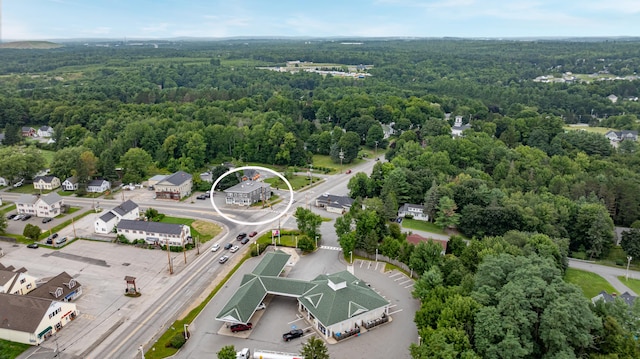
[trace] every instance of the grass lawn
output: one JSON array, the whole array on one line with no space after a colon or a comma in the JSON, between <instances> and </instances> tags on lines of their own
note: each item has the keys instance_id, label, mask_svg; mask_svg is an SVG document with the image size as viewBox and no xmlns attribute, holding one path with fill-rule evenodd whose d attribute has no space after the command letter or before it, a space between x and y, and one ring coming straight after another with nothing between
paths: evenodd
<instances>
[{"instance_id":1,"label":"grass lawn","mask_svg":"<svg viewBox=\"0 0 640 359\"><path fill-rule=\"evenodd\" d=\"M0 358L15 358L32 346L20 343L18 343L4 340L0 339Z\"/></svg>"},{"instance_id":2,"label":"grass lawn","mask_svg":"<svg viewBox=\"0 0 640 359\"><path fill-rule=\"evenodd\" d=\"M47 168L48 167L51 166L55 153L55 151L45 150L41 150L41 153L45 159ZM61 180L64 181L64 180L65 179Z\"/></svg>"},{"instance_id":3,"label":"grass lawn","mask_svg":"<svg viewBox=\"0 0 640 359\"><path fill-rule=\"evenodd\" d=\"M61 196L71 196L75 194L75 192L74 191L70 191L60 190L56 192Z\"/></svg>"},{"instance_id":4,"label":"grass lawn","mask_svg":"<svg viewBox=\"0 0 640 359\"><path fill-rule=\"evenodd\" d=\"M296 244L296 240L295 237L300 235L300 232L296 230L293 231L281 230L280 241L278 241L276 237L277 245L282 246L291 247L295 248ZM268 245L272 245L271 232L266 232L255 241L259 243L261 253Z\"/></svg>"},{"instance_id":5,"label":"grass lawn","mask_svg":"<svg viewBox=\"0 0 640 359\"><path fill-rule=\"evenodd\" d=\"M33 194L40 193L45 194L49 193L52 191L44 190L38 190L33 187L33 184L26 184L19 187L12 187L6 191L14 193Z\"/></svg>"},{"instance_id":6,"label":"grass lawn","mask_svg":"<svg viewBox=\"0 0 640 359\"><path fill-rule=\"evenodd\" d=\"M588 132L592 132L601 134L605 134L609 131L614 130L616 129L602 127L598 127L578 126L564 126L563 129L568 130L583 130Z\"/></svg>"},{"instance_id":7,"label":"grass lawn","mask_svg":"<svg viewBox=\"0 0 640 359\"><path fill-rule=\"evenodd\" d=\"M4 207L0 210L0 214L2 214L3 215L16 209L16 205L14 204L12 204L5 207Z\"/></svg>"},{"instance_id":8,"label":"grass lawn","mask_svg":"<svg viewBox=\"0 0 640 359\"><path fill-rule=\"evenodd\" d=\"M597 274L572 268L568 268L564 277L565 281L575 284L581 288L585 296L590 299L595 296L603 290L607 291L609 293L616 291L604 278Z\"/></svg>"},{"instance_id":9,"label":"grass lawn","mask_svg":"<svg viewBox=\"0 0 640 359\"><path fill-rule=\"evenodd\" d=\"M340 165L333 162L330 156L326 155L321 155L315 154L312 158L313 166L316 167L322 167L331 169L332 170L326 174L334 174L338 172L339 170Z\"/></svg>"},{"instance_id":10,"label":"grass lawn","mask_svg":"<svg viewBox=\"0 0 640 359\"><path fill-rule=\"evenodd\" d=\"M426 221L422 221L413 219L409 219L405 218L402 222L402 227L407 229L411 229L423 231L440 234L445 234L442 228L430 222Z\"/></svg>"},{"instance_id":11,"label":"grass lawn","mask_svg":"<svg viewBox=\"0 0 640 359\"><path fill-rule=\"evenodd\" d=\"M640 280L636 279L630 278L628 280L623 276L619 276L618 279L626 286L637 294L640 293Z\"/></svg>"},{"instance_id":12,"label":"grass lawn","mask_svg":"<svg viewBox=\"0 0 640 359\"><path fill-rule=\"evenodd\" d=\"M309 185L310 183L308 176L294 175L293 177L288 179L294 191L298 190ZM273 188L279 189L283 189L288 188L284 182L280 178L276 177L271 177L273 178L268 178L263 181L270 184L271 184ZM312 177L313 184L318 182L322 180L316 177Z\"/></svg>"}]
</instances>

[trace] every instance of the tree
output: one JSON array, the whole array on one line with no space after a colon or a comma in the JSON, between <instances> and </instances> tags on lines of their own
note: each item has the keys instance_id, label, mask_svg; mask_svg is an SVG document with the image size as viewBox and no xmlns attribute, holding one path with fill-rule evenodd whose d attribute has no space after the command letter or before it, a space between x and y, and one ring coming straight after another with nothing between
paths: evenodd
<instances>
[{"instance_id":1,"label":"tree","mask_svg":"<svg viewBox=\"0 0 640 359\"><path fill-rule=\"evenodd\" d=\"M231 174L224 177L218 184L216 190L224 190L233 186L241 182L235 174ZM212 169L211 174L214 183L218 178L222 176L229 171L228 167L221 165Z\"/></svg>"},{"instance_id":2,"label":"tree","mask_svg":"<svg viewBox=\"0 0 640 359\"><path fill-rule=\"evenodd\" d=\"M139 183L143 181L148 174L148 170L152 163L152 158L145 150L138 148L131 148L122 156L121 161L123 172L123 182L128 183Z\"/></svg>"},{"instance_id":3,"label":"tree","mask_svg":"<svg viewBox=\"0 0 640 359\"><path fill-rule=\"evenodd\" d=\"M425 242L420 242L415 248L411 255L409 264L413 270L420 274L428 270L433 266L437 266L440 262L442 258L442 246L432 240Z\"/></svg>"},{"instance_id":4,"label":"tree","mask_svg":"<svg viewBox=\"0 0 640 359\"><path fill-rule=\"evenodd\" d=\"M6 216L2 215L0 217L0 233L4 233L8 225Z\"/></svg>"},{"instance_id":5,"label":"tree","mask_svg":"<svg viewBox=\"0 0 640 359\"><path fill-rule=\"evenodd\" d=\"M627 254L635 259L640 259L640 229L632 228L632 229L622 232L622 240L620 244L623 249Z\"/></svg>"},{"instance_id":6,"label":"tree","mask_svg":"<svg viewBox=\"0 0 640 359\"><path fill-rule=\"evenodd\" d=\"M328 353L328 350L323 340L319 339L312 335L307 341L301 348L300 355L307 359L329 359L330 357Z\"/></svg>"},{"instance_id":7,"label":"tree","mask_svg":"<svg viewBox=\"0 0 640 359\"><path fill-rule=\"evenodd\" d=\"M447 251L446 249L447 254L452 254L456 256L456 257L460 257L467 245L462 236L456 235L452 235L454 236L451 236L447 244Z\"/></svg>"},{"instance_id":8,"label":"tree","mask_svg":"<svg viewBox=\"0 0 640 359\"><path fill-rule=\"evenodd\" d=\"M27 224L24 229L23 232L23 236L24 236L35 241L38 239L41 233L41 229L38 226L30 224Z\"/></svg>"},{"instance_id":9,"label":"tree","mask_svg":"<svg viewBox=\"0 0 640 359\"><path fill-rule=\"evenodd\" d=\"M5 137L2 141L2 144L8 146L19 144L22 140L22 139L20 131L20 127L17 125L11 124L7 124L4 131Z\"/></svg>"},{"instance_id":10,"label":"tree","mask_svg":"<svg viewBox=\"0 0 640 359\"><path fill-rule=\"evenodd\" d=\"M456 212L457 206L454 200L447 196L445 196L440 198L436 216L435 224L445 229L454 227L459 223L460 219L460 215Z\"/></svg>"},{"instance_id":11,"label":"tree","mask_svg":"<svg viewBox=\"0 0 640 359\"><path fill-rule=\"evenodd\" d=\"M234 345L227 345L229 346L225 346L218 351L217 354L218 359L236 359L236 351Z\"/></svg>"},{"instance_id":12,"label":"tree","mask_svg":"<svg viewBox=\"0 0 640 359\"><path fill-rule=\"evenodd\" d=\"M301 232L313 239L320 236L318 229L322 222L322 216L315 214L310 210L303 207L297 207L295 214L296 219L298 228Z\"/></svg>"},{"instance_id":13,"label":"tree","mask_svg":"<svg viewBox=\"0 0 640 359\"><path fill-rule=\"evenodd\" d=\"M54 155L51 165L51 171L61 178L61 181L69 177L78 173L88 175L87 171L78 171L79 167L80 156L88 150L83 147L67 147L57 151ZM87 178L82 179L86 182Z\"/></svg>"}]
</instances>

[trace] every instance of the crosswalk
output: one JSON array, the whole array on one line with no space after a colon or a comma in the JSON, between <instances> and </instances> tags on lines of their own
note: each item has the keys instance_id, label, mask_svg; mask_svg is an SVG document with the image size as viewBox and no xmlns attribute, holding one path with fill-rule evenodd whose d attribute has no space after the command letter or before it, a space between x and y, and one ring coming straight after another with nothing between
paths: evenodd
<instances>
[{"instance_id":1,"label":"crosswalk","mask_svg":"<svg viewBox=\"0 0 640 359\"><path fill-rule=\"evenodd\" d=\"M320 249L324 249L338 251L342 251L342 249L341 247L329 246L322 245L321 244Z\"/></svg>"}]
</instances>

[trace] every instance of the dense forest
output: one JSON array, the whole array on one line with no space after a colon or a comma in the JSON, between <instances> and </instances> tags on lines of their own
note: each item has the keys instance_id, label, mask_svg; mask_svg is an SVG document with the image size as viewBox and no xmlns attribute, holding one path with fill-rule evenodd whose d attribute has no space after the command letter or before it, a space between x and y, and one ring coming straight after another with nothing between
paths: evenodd
<instances>
[{"instance_id":1,"label":"dense forest","mask_svg":"<svg viewBox=\"0 0 640 359\"><path fill-rule=\"evenodd\" d=\"M49 167L59 176L119 178L115 168L122 168L122 181L138 183L154 172L184 170L194 174L224 161L253 162L284 166L308 166L316 155L330 156L337 162L342 151L345 164L355 160L361 147L385 151L388 162L376 163L371 177L357 172L348 184L352 197L365 204L365 209L355 209L335 222L342 247L382 253L412 265L422 276L415 292L424 305L415 318L424 344L411 350L415 358L569 358L573 357L634 358L640 353L636 339L640 331L632 315L612 307L590 308L576 288L561 281L569 254L601 259L613 245L613 226L640 227L640 155L636 141L624 140L614 147L601 132L566 130L570 124L638 131L640 47L638 41L590 41L370 40L356 42L273 40L182 42L75 44L48 50L0 50L0 127L4 128L0 175L12 181L35 174L44 164L34 147L55 152ZM454 228L471 241L468 247L450 242L451 253L440 259L435 247L408 245L398 227L388 221L403 203L424 204L428 216L442 228ZM289 60L312 63L324 68L355 66L370 77L341 77L302 71L293 73L267 70L262 67L284 68ZM33 143L20 137L21 126L53 126L55 141ZM472 127L460 137L452 137L451 128L456 115ZM540 76L562 77L569 74L578 80L549 83L533 81ZM633 232L625 243L640 243L640 233ZM551 319L565 315L575 320L553 323ZM514 305L533 310L507 313ZM438 355L432 349L439 346L449 348Z\"/></svg>"}]
</instances>

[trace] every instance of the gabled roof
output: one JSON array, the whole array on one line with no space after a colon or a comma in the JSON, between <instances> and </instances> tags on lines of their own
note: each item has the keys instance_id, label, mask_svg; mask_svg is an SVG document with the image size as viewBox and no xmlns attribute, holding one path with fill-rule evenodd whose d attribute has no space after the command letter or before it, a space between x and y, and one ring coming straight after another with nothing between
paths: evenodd
<instances>
[{"instance_id":1,"label":"gabled roof","mask_svg":"<svg viewBox=\"0 0 640 359\"><path fill-rule=\"evenodd\" d=\"M131 200L128 200L110 210L122 217L123 216L131 212L137 208L139 207L136 203Z\"/></svg>"},{"instance_id":2,"label":"gabled roof","mask_svg":"<svg viewBox=\"0 0 640 359\"><path fill-rule=\"evenodd\" d=\"M35 332L46 314L53 301L53 300L21 295L16 295L0 293L0 328L33 333Z\"/></svg>"},{"instance_id":3,"label":"gabled roof","mask_svg":"<svg viewBox=\"0 0 640 359\"><path fill-rule=\"evenodd\" d=\"M170 234L179 235L182 233L182 225L178 224L165 223L122 219L118 225L118 230L137 230L152 233Z\"/></svg>"},{"instance_id":4,"label":"gabled roof","mask_svg":"<svg viewBox=\"0 0 640 359\"><path fill-rule=\"evenodd\" d=\"M49 126L41 126L39 130L45 132L54 131L52 130L54 129Z\"/></svg>"},{"instance_id":5,"label":"gabled roof","mask_svg":"<svg viewBox=\"0 0 640 359\"><path fill-rule=\"evenodd\" d=\"M424 242L432 241L442 246L444 251L446 251L448 243L446 240L444 240L429 238L424 237L418 234L413 233L408 235L407 235L406 239L408 243L410 243L414 245L418 245L419 243Z\"/></svg>"},{"instance_id":6,"label":"gabled roof","mask_svg":"<svg viewBox=\"0 0 640 359\"><path fill-rule=\"evenodd\" d=\"M354 201L353 199L347 196L339 196L328 194L324 194L319 197L316 200L330 206L335 207L351 207Z\"/></svg>"},{"instance_id":7,"label":"gabled roof","mask_svg":"<svg viewBox=\"0 0 640 359\"><path fill-rule=\"evenodd\" d=\"M103 179L95 179L88 182L87 186L90 187L101 187L106 181L107 183L109 182Z\"/></svg>"},{"instance_id":8,"label":"gabled roof","mask_svg":"<svg viewBox=\"0 0 640 359\"><path fill-rule=\"evenodd\" d=\"M159 181L157 185L169 185L178 186L192 179L192 175L187 173L183 171L179 171L166 177L163 180Z\"/></svg>"},{"instance_id":9,"label":"gabled roof","mask_svg":"<svg viewBox=\"0 0 640 359\"><path fill-rule=\"evenodd\" d=\"M36 182L42 181L46 183L52 183L54 179L58 178L55 176L47 175L49 176L36 176L33 181Z\"/></svg>"},{"instance_id":10,"label":"gabled roof","mask_svg":"<svg viewBox=\"0 0 640 359\"><path fill-rule=\"evenodd\" d=\"M21 204L34 204L37 202L38 198L37 196L29 194L22 194L16 201L16 203Z\"/></svg>"},{"instance_id":11,"label":"gabled roof","mask_svg":"<svg viewBox=\"0 0 640 359\"><path fill-rule=\"evenodd\" d=\"M260 261L256 267L252 272L254 275L263 276L277 276L281 273L290 257L290 255L285 253L281 251L274 251L265 256L262 261Z\"/></svg>"},{"instance_id":12,"label":"gabled roof","mask_svg":"<svg viewBox=\"0 0 640 359\"><path fill-rule=\"evenodd\" d=\"M154 181L159 182L163 180L167 177L169 177L166 175L155 175L148 180L150 181Z\"/></svg>"},{"instance_id":13,"label":"gabled roof","mask_svg":"<svg viewBox=\"0 0 640 359\"><path fill-rule=\"evenodd\" d=\"M634 302L637 297L630 294L630 293L626 292L619 296L614 293L610 294L603 290L596 296L592 298L592 302L595 304L597 301L602 300L606 303L611 303L615 302L616 298L623 300L628 306L633 306Z\"/></svg>"},{"instance_id":14,"label":"gabled roof","mask_svg":"<svg viewBox=\"0 0 640 359\"><path fill-rule=\"evenodd\" d=\"M48 194L41 197L40 199L48 205L51 206L51 205L63 200L63 198L56 192L52 192Z\"/></svg>"},{"instance_id":15,"label":"gabled roof","mask_svg":"<svg viewBox=\"0 0 640 359\"><path fill-rule=\"evenodd\" d=\"M82 285L66 272L63 272L41 285L27 294L28 296L46 299L51 299L61 301L70 293L81 287ZM61 291L57 290L61 288Z\"/></svg>"},{"instance_id":16,"label":"gabled roof","mask_svg":"<svg viewBox=\"0 0 640 359\"><path fill-rule=\"evenodd\" d=\"M0 270L0 286L3 286L12 281L16 274L12 271L8 270Z\"/></svg>"},{"instance_id":17,"label":"gabled roof","mask_svg":"<svg viewBox=\"0 0 640 359\"><path fill-rule=\"evenodd\" d=\"M78 183L78 179L75 176L69 177L62 182L68 182L72 184L76 184Z\"/></svg>"},{"instance_id":18,"label":"gabled roof","mask_svg":"<svg viewBox=\"0 0 640 359\"><path fill-rule=\"evenodd\" d=\"M112 219L116 217L116 216L112 211L108 211L99 217L99 219L106 223L110 221Z\"/></svg>"},{"instance_id":19,"label":"gabled roof","mask_svg":"<svg viewBox=\"0 0 640 359\"><path fill-rule=\"evenodd\" d=\"M405 212L409 210L409 208L414 208L422 210L424 209L424 205L406 203L400 207L399 211Z\"/></svg>"}]
</instances>

